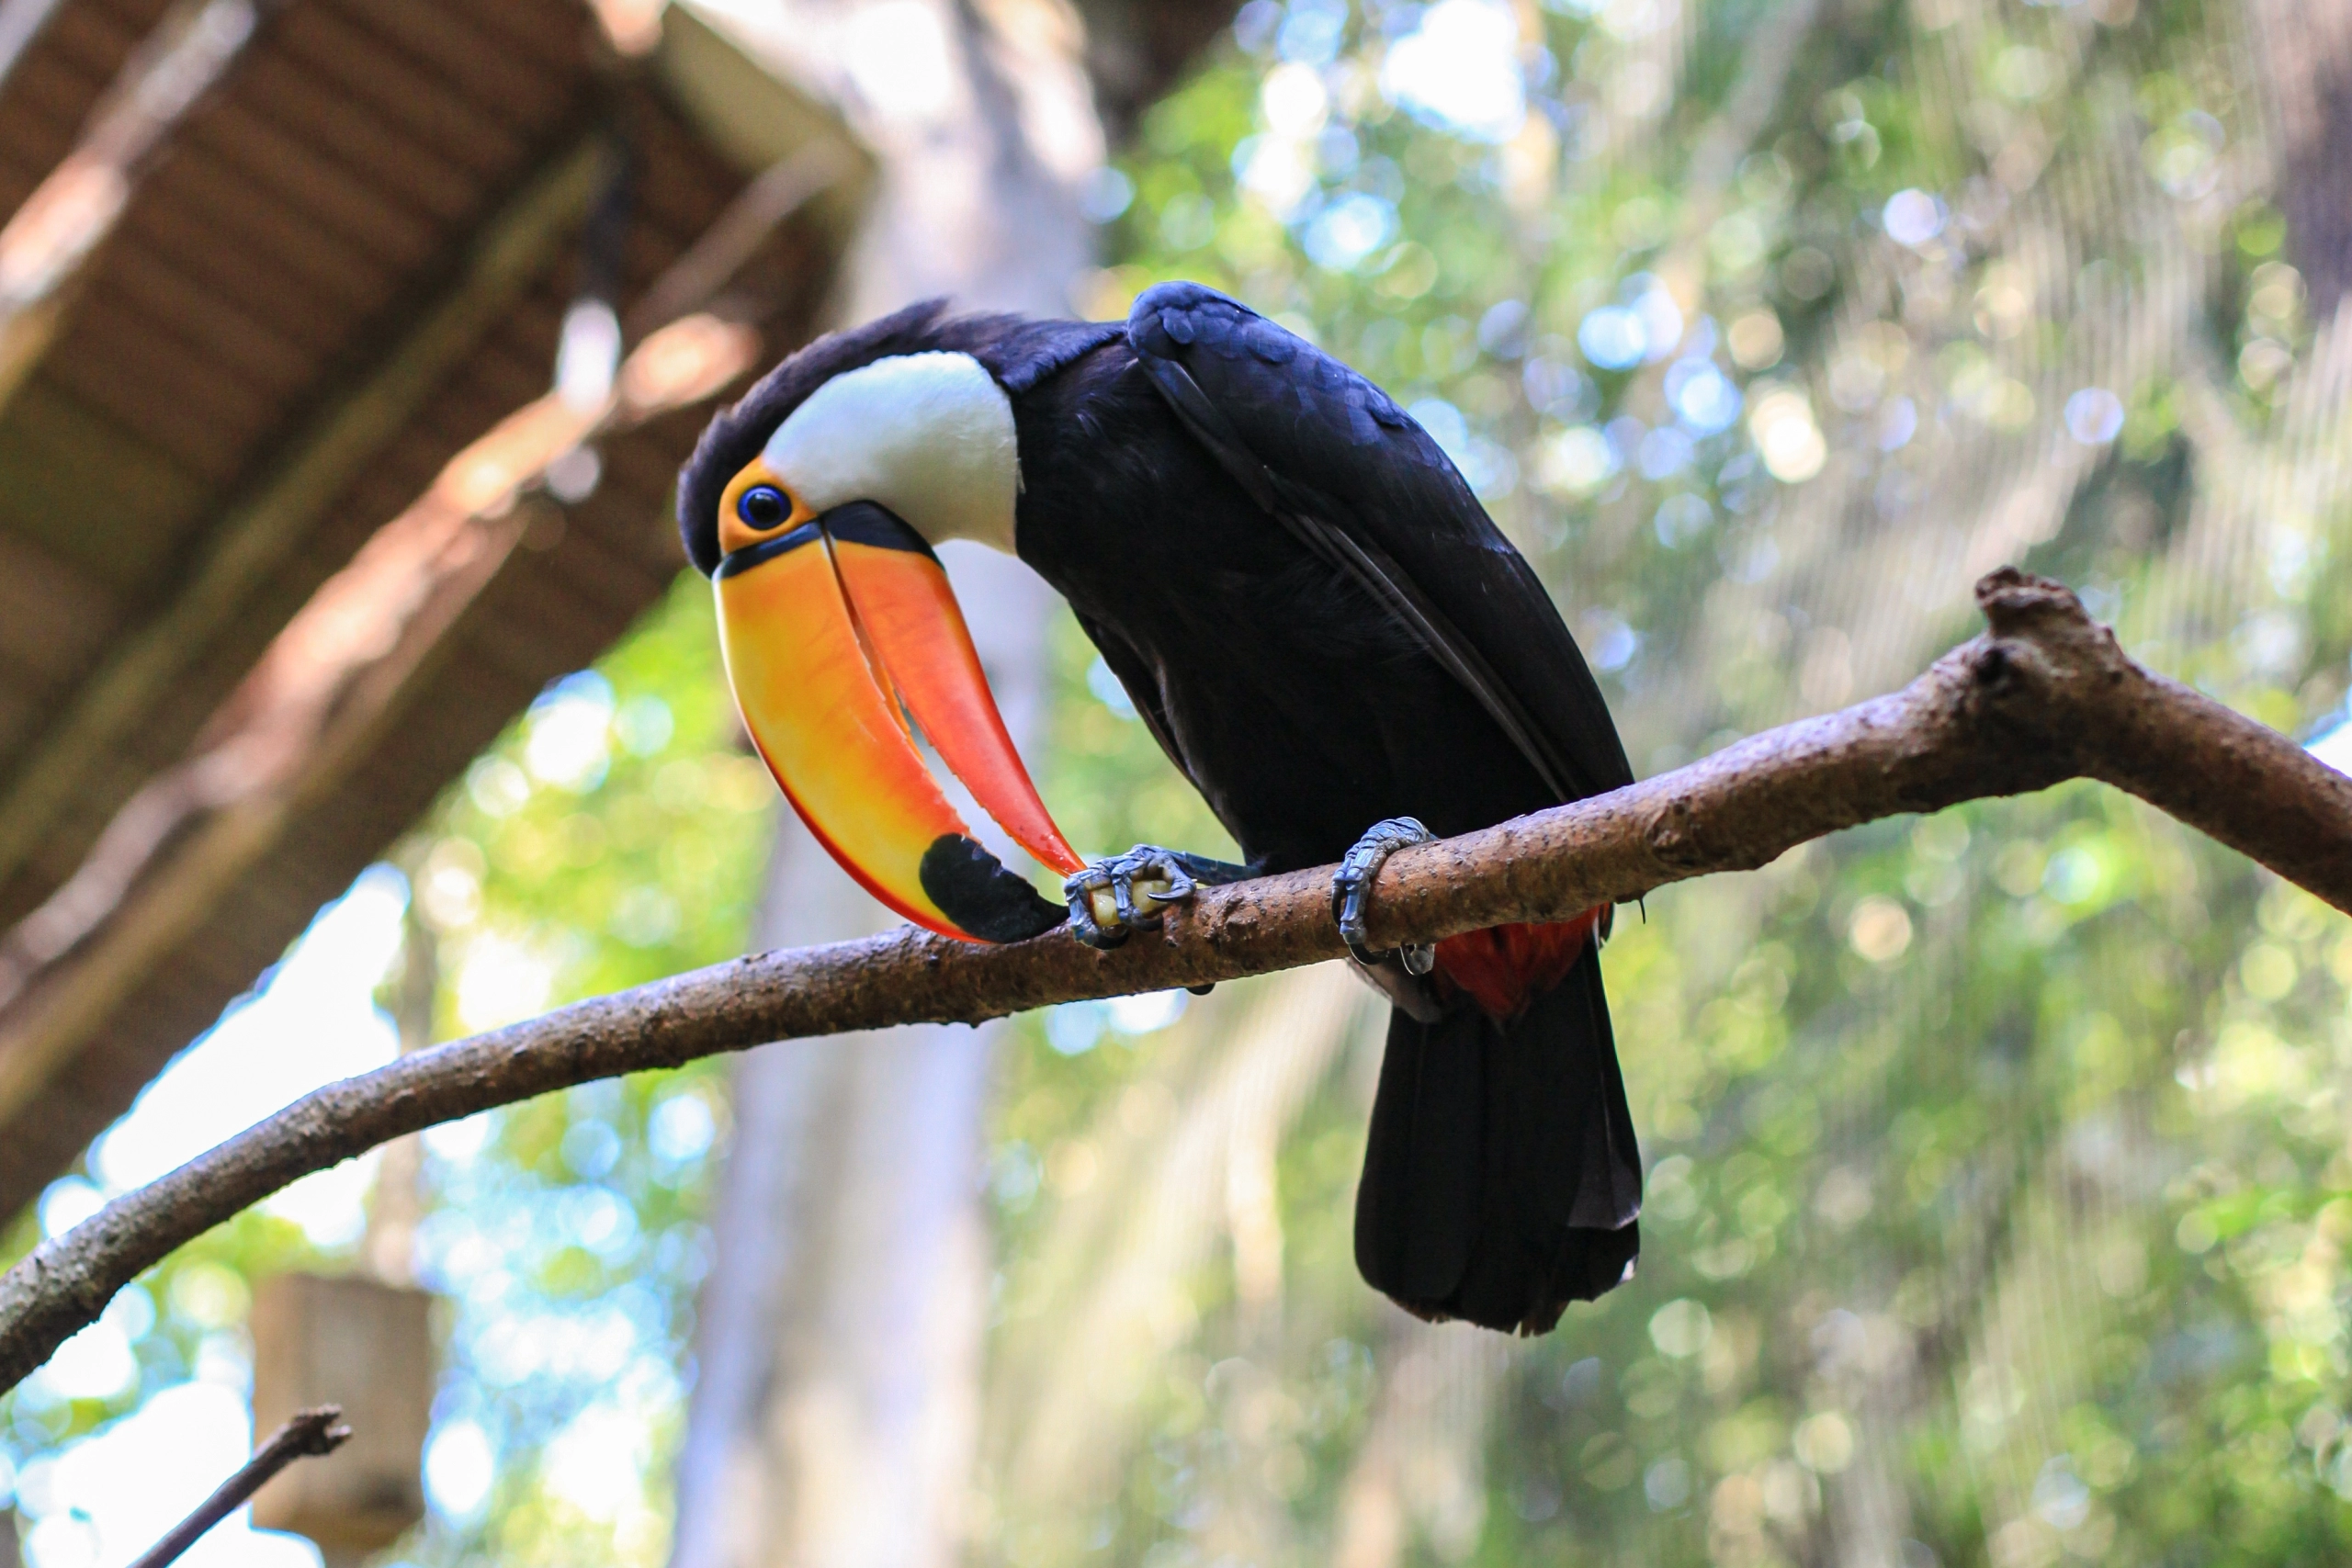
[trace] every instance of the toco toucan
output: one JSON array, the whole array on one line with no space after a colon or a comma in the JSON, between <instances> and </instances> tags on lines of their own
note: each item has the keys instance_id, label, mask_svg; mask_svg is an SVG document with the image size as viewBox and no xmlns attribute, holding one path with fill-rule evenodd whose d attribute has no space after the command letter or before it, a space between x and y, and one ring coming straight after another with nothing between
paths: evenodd
<instances>
[{"instance_id":1,"label":"toco toucan","mask_svg":"<svg viewBox=\"0 0 2352 1568\"><path fill-rule=\"evenodd\" d=\"M1080 938L1108 946L1195 885L1340 862L1333 908L1361 969L1394 1003L1355 1215L1355 1254L1365 1280L1416 1314L1536 1334L1628 1276L1637 1251L1641 1173L1597 960L1606 908L1558 924L1492 929L1387 954L1363 949L1363 892L1387 852L1630 784L1632 773L1600 691L1549 597L1431 437L1377 387L1292 333L1208 288L1173 282L1143 292L1124 324L956 314L935 300L820 340L789 357L712 423L681 475L677 511L689 558L714 581L727 671L749 733L797 812L853 876L897 912L947 936L996 942L1033 937L1069 919ZM1153 735L1242 847L1244 866L1148 846L1089 864L1072 852L1039 799L999 716L933 547L956 537L1016 554L1064 596ZM1013 840L1066 879L1067 913L974 841L916 750L917 730Z\"/></svg>"}]
</instances>

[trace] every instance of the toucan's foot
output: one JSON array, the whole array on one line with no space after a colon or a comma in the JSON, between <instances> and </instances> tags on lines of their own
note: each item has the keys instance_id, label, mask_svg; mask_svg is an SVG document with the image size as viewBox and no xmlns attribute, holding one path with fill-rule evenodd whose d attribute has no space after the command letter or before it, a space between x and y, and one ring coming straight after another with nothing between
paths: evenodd
<instances>
[{"instance_id":1,"label":"toucan's foot","mask_svg":"<svg viewBox=\"0 0 2352 1568\"><path fill-rule=\"evenodd\" d=\"M1157 928L1161 922L1160 907L1192 897L1197 884L1174 852L1140 844L1124 854L1098 859L1064 882L1073 933L1083 942L1103 951L1122 944L1134 930Z\"/></svg>"},{"instance_id":2,"label":"toucan's foot","mask_svg":"<svg viewBox=\"0 0 2352 1568\"><path fill-rule=\"evenodd\" d=\"M1142 843L1123 854L1095 860L1063 884L1073 932L1081 942L1103 951L1118 946L1136 929L1157 929L1164 906L1190 899L1201 886L1238 882L1257 874L1251 867L1228 863L1194 854Z\"/></svg>"},{"instance_id":3,"label":"toucan's foot","mask_svg":"<svg viewBox=\"0 0 2352 1568\"><path fill-rule=\"evenodd\" d=\"M1435 965L1435 946L1429 944L1406 944L1391 953L1370 951L1367 942L1366 917L1370 889L1381 866L1397 850L1432 840L1435 836L1416 818L1405 817L1377 822L1363 835L1343 858L1334 878L1331 897L1334 919L1351 954L1360 963L1371 967L1394 955L1409 974L1426 976Z\"/></svg>"}]
</instances>

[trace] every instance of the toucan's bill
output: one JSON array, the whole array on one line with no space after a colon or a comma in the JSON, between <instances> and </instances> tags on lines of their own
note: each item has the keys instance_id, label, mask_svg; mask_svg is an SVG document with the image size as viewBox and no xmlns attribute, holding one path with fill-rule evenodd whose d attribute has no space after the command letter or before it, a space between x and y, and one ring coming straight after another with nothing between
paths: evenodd
<instances>
[{"instance_id":1,"label":"toucan's bill","mask_svg":"<svg viewBox=\"0 0 2352 1568\"><path fill-rule=\"evenodd\" d=\"M1059 923L1066 916L976 841L916 750L907 714L983 808L1039 862L1066 876L1082 867L1040 801L1000 716L944 570L925 542L904 521L874 502L854 502L805 519L797 506L758 538L740 525L713 578L726 667L745 726L779 785L815 835L859 883L905 919L950 937L993 942L1022 940Z\"/></svg>"}]
</instances>

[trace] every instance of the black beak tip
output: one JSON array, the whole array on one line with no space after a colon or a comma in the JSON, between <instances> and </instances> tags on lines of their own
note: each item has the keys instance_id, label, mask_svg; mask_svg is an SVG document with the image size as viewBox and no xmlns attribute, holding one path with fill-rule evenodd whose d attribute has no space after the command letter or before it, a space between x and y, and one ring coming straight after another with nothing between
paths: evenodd
<instances>
[{"instance_id":1,"label":"black beak tip","mask_svg":"<svg viewBox=\"0 0 2352 1568\"><path fill-rule=\"evenodd\" d=\"M944 834L931 844L920 863L918 876L922 890L958 928L987 942L1000 943L1023 941L1051 930L1068 919L1068 908L1049 902L976 840L959 834Z\"/></svg>"}]
</instances>

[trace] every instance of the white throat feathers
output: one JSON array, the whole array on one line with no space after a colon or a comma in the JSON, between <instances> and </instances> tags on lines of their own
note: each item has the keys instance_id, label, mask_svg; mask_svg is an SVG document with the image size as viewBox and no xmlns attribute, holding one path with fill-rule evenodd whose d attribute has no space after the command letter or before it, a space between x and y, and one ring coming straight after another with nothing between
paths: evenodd
<instances>
[{"instance_id":1,"label":"white throat feathers","mask_svg":"<svg viewBox=\"0 0 2352 1568\"><path fill-rule=\"evenodd\" d=\"M952 538L970 539L1013 554L1015 511L1021 485L1015 428L1010 399L986 369L967 353L925 352L883 359L829 379L807 398L769 438L763 454L769 469L817 513L850 502L869 501L888 508L934 546Z\"/></svg>"}]
</instances>

